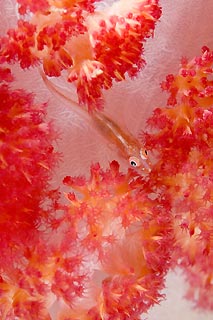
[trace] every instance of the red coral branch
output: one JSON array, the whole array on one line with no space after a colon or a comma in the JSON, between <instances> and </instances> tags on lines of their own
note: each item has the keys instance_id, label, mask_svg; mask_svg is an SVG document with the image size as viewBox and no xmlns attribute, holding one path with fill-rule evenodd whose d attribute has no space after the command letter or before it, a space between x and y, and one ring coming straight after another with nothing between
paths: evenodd
<instances>
[{"instance_id":1,"label":"red coral branch","mask_svg":"<svg viewBox=\"0 0 213 320\"><path fill-rule=\"evenodd\" d=\"M64 183L81 194L79 199L71 193L67 195L70 202L67 224L72 223L72 234L66 237L67 243L71 243L71 236L77 238L75 249L85 262L89 259L92 269L87 266L87 277L82 278L81 300L88 299L87 294L88 289L91 297L90 306L84 310L82 302L78 304L77 296L73 302L75 307L71 305L70 309L63 312L62 320L68 317L85 317L88 313L90 319L101 319L109 316L113 319L123 319L124 314L129 319L139 319L141 312L147 311L150 306L158 302L161 297L159 291L163 286L164 276L168 268L171 246L170 220L168 212L165 212L164 207L160 200L151 200L142 190L146 183L136 172L129 170L127 175L120 173L118 164L114 161L110 165L110 169L103 171L98 164L91 166L91 177L87 180L80 178L65 177ZM66 289L72 290L71 283ZM61 293L64 298L68 304L68 299ZM57 287L61 288L59 282Z\"/></svg>"},{"instance_id":2,"label":"red coral branch","mask_svg":"<svg viewBox=\"0 0 213 320\"><path fill-rule=\"evenodd\" d=\"M45 121L45 106L36 105L33 101L33 95L25 92L24 90L11 90L8 85L5 83L0 86L1 103L0 118L0 174L1 178L0 197L0 207L1 215L0 222L1 252L0 256L1 264L1 268L8 268L8 265L14 265L18 259L22 259L23 251L26 245L34 241L37 236L37 227L45 217L49 216L49 211L45 211L41 205L44 201L48 199L49 187L48 183L51 178L51 172L55 165L57 157L51 144L55 136L52 126ZM1 69L1 73L5 75L4 80L11 80L12 76L9 69Z\"/></svg>"},{"instance_id":3,"label":"red coral branch","mask_svg":"<svg viewBox=\"0 0 213 320\"><path fill-rule=\"evenodd\" d=\"M151 184L170 199L174 218L174 230L176 241L176 250L173 257L175 262L180 264L186 271L191 285L188 296L195 301L197 305L206 309L213 309L212 295L213 241L212 233L213 227L213 208L212 204L213 196L213 133L212 129L213 117L213 82L212 78L213 68L213 52L204 46L201 56L195 58L189 62L184 58L178 75L169 75L161 87L169 93L168 106L154 111L153 115L148 121L148 125L153 131L145 136L148 149L154 150L157 155L157 161L150 176Z\"/></svg>"},{"instance_id":4,"label":"red coral branch","mask_svg":"<svg viewBox=\"0 0 213 320\"><path fill-rule=\"evenodd\" d=\"M124 315L128 319L140 319L141 312L145 312L162 298L160 291L164 285L164 278L169 266L172 243L170 217L165 211L163 205L160 200L151 200L140 188L145 187L145 181L135 172L130 169L127 175L120 173L118 164L114 161L106 171L102 170L98 164L91 166L91 175L89 179L65 178L65 183L78 191L79 196L69 197L69 204L59 210L49 226L50 233L41 234L22 251L22 263L17 261L16 270L3 272L0 284L0 313L3 320L10 316L17 317L44 319L51 319L47 307L55 302L60 301L60 309L57 317L61 319L72 318L99 319L109 317L113 319L123 319Z\"/></svg>"},{"instance_id":5,"label":"red coral branch","mask_svg":"<svg viewBox=\"0 0 213 320\"><path fill-rule=\"evenodd\" d=\"M35 2L27 0L19 0L19 14L31 13L19 20L17 28L9 30L6 37L1 38L0 57L0 63L6 62L11 63L18 61L22 68L28 68L42 62L45 73L49 76L59 76L63 70L68 70L68 81L75 83L80 103L87 104L90 109L101 108L102 90L110 88L113 80L122 81L127 74L132 77L146 64L142 56L144 40L153 35L156 21L160 18L161 11L157 0L126 1L120 0L108 8L101 10L95 9L94 1L81 0L75 1L51 1L43 0Z\"/></svg>"}]
</instances>

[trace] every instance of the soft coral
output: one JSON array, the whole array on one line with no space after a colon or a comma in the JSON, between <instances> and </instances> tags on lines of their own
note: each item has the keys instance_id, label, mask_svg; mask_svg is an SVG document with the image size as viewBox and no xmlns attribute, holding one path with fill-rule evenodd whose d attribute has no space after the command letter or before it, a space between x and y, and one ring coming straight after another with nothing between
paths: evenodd
<instances>
[{"instance_id":1,"label":"soft coral","mask_svg":"<svg viewBox=\"0 0 213 320\"><path fill-rule=\"evenodd\" d=\"M130 169L127 174L122 174L119 170L119 165L114 160L106 171L102 170L98 164L91 166L91 177L87 179L66 177L63 182L78 192L79 196L69 192L67 196L70 201L69 214L66 219L68 224L71 224L72 233L67 235L67 243L71 244L71 237L76 238L75 252L79 254L83 253L82 260L88 275L82 278L84 287L83 294L78 303L77 296L73 302L75 306L63 312L62 320L69 316L74 318L85 317L85 319L100 319L104 317L115 319L139 319L141 312L146 312L151 305L158 302L161 297L159 290L163 287L164 277L169 266L170 254L172 247L172 241L169 208L165 211L163 200L158 199L152 200L147 194L151 191L146 188L146 182L135 172ZM81 299L88 300L88 291L90 295L90 304L85 309ZM67 282L66 288L70 287ZM57 286L60 288L60 281Z\"/></svg>"},{"instance_id":2,"label":"soft coral","mask_svg":"<svg viewBox=\"0 0 213 320\"><path fill-rule=\"evenodd\" d=\"M212 89L213 85L212 77L213 67L213 52L203 46L202 55L188 62L184 57L182 65L178 75L169 75L161 87L169 92L168 106L156 109L147 124L156 131L145 135L148 149L156 150L157 160L152 170L150 183L164 194L170 197L174 220L173 224L176 241L176 250L173 256L175 263L179 263L187 272L191 286L189 295L200 307L212 309L213 304L212 297L212 269L213 253L212 249L213 243L212 233L213 223L212 191L213 183L213 133L212 129L213 113L213 93ZM198 294L196 299L196 290Z\"/></svg>"},{"instance_id":3,"label":"soft coral","mask_svg":"<svg viewBox=\"0 0 213 320\"><path fill-rule=\"evenodd\" d=\"M7 264L15 264L22 254L22 250L26 244L37 237L37 226L50 214L42 208L41 204L48 199L49 187L49 182L51 178L51 173L56 163L57 156L52 145L55 135L52 125L44 120L46 114L44 105L35 104L33 100L33 95L28 93L23 90L12 90L6 82L14 80L9 69L2 68L1 73L4 77L5 82L0 85L1 100L0 121L0 169L1 183L0 202L1 216L0 220L1 240L1 267L7 269Z\"/></svg>"},{"instance_id":4,"label":"soft coral","mask_svg":"<svg viewBox=\"0 0 213 320\"><path fill-rule=\"evenodd\" d=\"M101 11L95 8L94 1L39 1L35 2L19 0L19 14L31 13L18 21L17 29L10 29L6 37L2 37L0 50L1 62L10 62L19 61L22 68L26 68L37 65L41 62L47 75L59 77L63 70L68 70L68 80L76 84L80 103L87 104L90 109L101 107L102 89L111 88L113 79L120 81L124 79L127 73L131 76L135 76L143 66L145 62L141 56L145 39L152 36L156 22L162 14L157 0L125 1L121 0Z\"/></svg>"}]
</instances>

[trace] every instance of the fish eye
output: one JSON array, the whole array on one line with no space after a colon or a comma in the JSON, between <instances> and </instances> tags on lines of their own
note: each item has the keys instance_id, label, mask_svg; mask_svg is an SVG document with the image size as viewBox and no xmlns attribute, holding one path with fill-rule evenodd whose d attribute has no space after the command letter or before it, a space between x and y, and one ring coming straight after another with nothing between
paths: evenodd
<instances>
[{"instance_id":1,"label":"fish eye","mask_svg":"<svg viewBox=\"0 0 213 320\"><path fill-rule=\"evenodd\" d=\"M145 154L148 155L148 154L147 150L144 150Z\"/></svg>"},{"instance_id":2,"label":"fish eye","mask_svg":"<svg viewBox=\"0 0 213 320\"><path fill-rule=\"evenodd\" d=\"M131 167L138 167L140 164L140 162L138 158L136 157L130 157L129 159L129 163Z\"/></svg>"}]
</instances>

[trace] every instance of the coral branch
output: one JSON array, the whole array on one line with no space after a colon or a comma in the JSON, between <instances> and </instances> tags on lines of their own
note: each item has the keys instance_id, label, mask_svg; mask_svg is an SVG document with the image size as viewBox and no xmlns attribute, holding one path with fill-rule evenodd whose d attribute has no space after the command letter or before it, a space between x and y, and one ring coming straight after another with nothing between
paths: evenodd
<instances>
[{"instance_id":1,"label":"coral branch","mask_svg":"<svg viewBox=\"0 0 213 320\"><path fill-rule=\"evenodd\" d=\"M79 302L75 297L74 308L70 305L70 310L66 309L62 314L61 319L72 318L99 319L107 318L116 319L123 319L124 315L128 319L139 319L142 312L146 312L150 306L158 302L161 297L159 290L163 287L164 277L169 265L170 249L172 251L169 214L164 209L163 203L159 200L151 200L145 193L145 181L135 172L130 169L126 175L120 173L118 164L114 160L107 171L103 171L98 164L91 166L91 177L87 180L80 178L65 177L64 183L81 194L78 199L73 193L66 194L70 201L69 214L69 224L72 220L72 237L76 238L75 252L82 256L87 272L87 277L82 278L83 291ZM71 243L70 233L66 240L67 244ZM71 303L62 295L67 304Z\"/></svg>"},{"instance_id":2,"label":"coral branch","mask_svg":"<svg viewBox=\"0 0 213 320\"><path fill-rule=\"evenodd\" d=\"M105 318L118 319L140 319L140 315L162 299L160 291L164 285L164 278L168 269L172 246L170 215L164 209L163 200L152 200L144 193L145 182L136 172L129 170L127 175L120 173L118 163L114 161L106 171L102 170L98 164L91 166L91 174L90 179L66 177L63 182L77 192L78 196L71 192L66 195L70 203L59 210L49 226L49 232L45 234L41 232L34 243L29 244L23 253L23 262L18 261L16 270L3 273L0 284L0 313L3 320L10 316L28 319L51 319L48 310L51 305L60 302L57 319L101 319Z\"/></svg>"},{"instance_id":3,"label":"coral branch","mask_svg":"<svg viewBox=\"0 0 213 320\"><path fill-rule=\"evenodd\" d=\"M169 93L168 106L154 111L153 115L148 121L148 126L156 131L146 135L147 148L157 151L157 162L151 174L152 186L160 190L170 198L174 217L174 229L176 241L176 250L173 258L186 270L191 285L188 296L195 301L197 305L206 309L213 309L213 281L213 239L212 235L213 225L213 152L213 132L212 128L213 118L213 82L212 78L213 68L213 53L207 47L203 47L201 56L195 58L189 62L184 58L178 75L169 75L161 87Z\"/></svg>"},{"instance_id":4,"label":"coral branch","mask_svg":"<svg viewBox=\"0 0 213 320\"><path fill-rule=\"evenodd\" d=\"M39 243L39 239L41 234L40 227L45 229L51 220L53 207L57 197L57 191L50 191L49 183L52 176L52 171L55 166L57 160L57 156L51 144L55 138L55 134L51 124L45 121L45 106L36 105L33 100L33 95L25 92L24 90L11 90L6 82L14 80L9 69L1 68L0 72L3 77L0 87L1 102L0 117L0 175L1 179L0 194L0 239L1 243L0 254L0 264L1 268L0 283L0 313L1 319L13 319L17 317L28 319L49 319L47 316L42 318L44 305L41 301L40 297L35 298L35 292L41 290L40 281L38 272L31 276L27 271L26 267L28 256L27 252L34 249L35 243Z\"/></svg>"},{"instance_id":5,"label":"coral branch","mask_svg":"<svg viewBox=\"0 0 213 320\"><path fill-rule=\"evenodd\" d=\"M6 37L1 37L0 58L0 63L6 62L11 63L18 61L23 69L42 63L46 75L58 77L64 69L68 71L68 81L75 83L80 103L87 104L90 109L101 108L102 90L111 88L113 79L121 82L127 74L132 77L146 64L142 56L144 40L153 35L156 22L162 14L157 0L126 1L121 0L102 10L95 9L95 1L59 1L43 0L35 2L27 0L19 0L19 13L24 16L18 22L17 28L9 30Z\"/></svg>"}]
</instances>

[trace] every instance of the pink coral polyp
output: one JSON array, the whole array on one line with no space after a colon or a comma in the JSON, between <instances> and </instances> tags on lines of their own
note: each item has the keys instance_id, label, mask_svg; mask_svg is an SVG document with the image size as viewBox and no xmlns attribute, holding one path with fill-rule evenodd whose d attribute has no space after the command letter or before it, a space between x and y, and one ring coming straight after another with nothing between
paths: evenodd
<instances>
[{"instance_id":1,"label":"pink coral polyp","mask_svg":"<svg viewBox=\"0 0 213 320\"><path fill-rule=\"evenodd\" d=\"M166 81L162 83L162 88L170 93L167 107L156 109L147 124L158 132L146 135L147 146L151 149L156 149L158 160L152 171L151 184L163 191L170 197L174 219L173 223L176 242L176 250L173 255L175 263L179 262L186 272L191 286L188 295L199 307L213 309L212 293L213 289L212 281L213 241L212 235L213 225L213 178L213 133L212 129L213 113L213 82L212 78L213 68L213 52L204 46L201 55L188 62L186 58L182 59L182 65L178 74L167 76Z\"/></svg>"},{"instance_id":2,"label":"pink coral polyp","mask_svg":"<svg viewBox=\"0 0 213 320\"><path fill-rule=\"evenodd\" d=\"M19 13L24 17L18 21L17 28L9 30L7 37L2 37L0 50L1 62L10 62L19 61L22 68L28 68L42 63L45 73L49 76L59 77L63 70L67 70L67 77L69 81L75 83L80 103L87 104L90 109L101 108L102 89L109 89L112 85L112 80L122 81L127 73L131 76L135 76L145 63L141 56L145 39L152 36L156 22L162 14L157 0L126 1L122 0L116 2L110 7L100 10L95 8L96 1L61 1L43 0L39 1L19 0Z\"/></svg>"},{"instance_id":3,"label":"pink coral polyp","mask_svg":"<svg viewBox=\"0 0 213 320\"><path fill-rule=\"evenodd\" d=\"M55 136L52 126L44 120L45 114L45 110L44 106L34 104L32 94L27 93L23 90L11 90L8 85L5 83L0 86L1 103L0 116L0 173L1 181L0 204L1 217L0 221L1 239L1 267L4 267L12 256L14 264L16 259L20 257L22 245L34 237L34 233L36 233L36 226L45 214L45 212L41 207L41 202L45 201L47 194L48 182L51 176L51 171L55 165L56 157L54 150L51 144ZM13 79L9 69L0 69L5 81ZM8 246L14 246L9 255L7 250ZM19 245L21 246L18 250Z\"/></svg>"},{"instance_id":4,"label":"pink coral polyp","mask_svg":"<svg viewBox=\"0 0 213 320\"><path fill-rule=\"evenodd\" d=\"M27 319L50 319L50 308L52 304L58 309L56 315L57 319L102 319L106 318L115 319L140 319L140 315L162 299L160 291L164 285L164 278L168 269L172 246L171 225L169 210L165 212L163 199L150 200L154 197L148 195L149 190L145 180L135 172L130 169L127 174L120 173L118 163L113 161L107 170L102 170L99 164L91 165L91 174L89 179L82 177L66 177L63 182L74 191L67 193L68 204L61 206L58 202L57 195L52 194L52 198L55 202L55 218L50 215L49 219L43 221L42 228L47 231L33 234L33 228L26 227L31 236L26 239L17 238L15 243L19 253L15 269L12 265L1 273L0 290L0 314L4 320L10 317L21 317ZM26 181L25 191L32 184L23 176ZM24 225L28 219L22 213ZM22 233L21 224L19 222L19 232ZM32 209L29 213L33 220ZM41 190L45 187L38 184ZM5 266L5 260L0 266ZM35 210L35 201L32 208ZM2 253L4 248L1 246Z\"/></svg>"},{"instance_id":5,"label":"pink coral polyp","mask_svg":"<svg viewBox=\"0 0 213 320\"><path fill-rule=\"evenodd\" d=\"M86 272L85 277L81 279L82 290L80 294L81 298L78 303L77 294L73 302L75 307L66 311L61 319L65 319L69 316L74 318L85 317L85 319L101 319L105 318L116 319L139 319L141 313L147 311L150 306L158 302L161 297L160 291L163 286L163 280L169 264L169 256L171 239L169 214L163 210L163 206L159 200L151 200L143 189L144 181L136 172L129 170L127 175L120 173L118 164L114 161L110 165L110 169L103 171L98 164L91 167L91 176L88 180L81 178L74 178L66 177L63 182L78 192L79 196L70 193L66 194L70 202L69 213L66 219L71 222L74 238L77 239L75 246L76 255L82 256L82 262ZM73 290L66 280L66 287L73 295ZM69 304L69 300L61 293L67 304ZM72 242L71 238L67 239L68 243ZM87 305L86 311L82 306Z\"/></svg>"}]
</instances>

